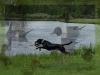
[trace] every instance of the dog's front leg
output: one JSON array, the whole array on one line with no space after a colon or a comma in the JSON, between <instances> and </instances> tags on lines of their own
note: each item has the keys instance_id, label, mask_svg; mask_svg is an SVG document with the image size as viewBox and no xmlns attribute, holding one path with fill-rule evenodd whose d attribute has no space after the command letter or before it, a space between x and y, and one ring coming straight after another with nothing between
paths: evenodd
<instances>
[{"instance_id":1,"label":"dog's front leg","mask_svg":"<svg viewBox=\"0 0 100 75\"><path fill-rule=\"evenodd\" d=\"M40 49L38 50L41 51L41 48L37 47L36 49Z\"/></svg>"},{"instance_id":2,"label":"dog's front leg","mask_svg":"<svg viewBox=\"0 0 100 75\"><path fill-rule=\"evenodd\" d=\"M41 51L41 48L39 48L39 51Z\"/></svg>"}]
</instances>

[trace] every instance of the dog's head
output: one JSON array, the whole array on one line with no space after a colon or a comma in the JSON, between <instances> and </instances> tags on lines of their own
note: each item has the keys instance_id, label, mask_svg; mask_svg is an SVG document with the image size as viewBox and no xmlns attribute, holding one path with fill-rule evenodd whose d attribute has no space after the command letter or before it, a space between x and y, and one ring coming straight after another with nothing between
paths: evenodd
<instances>
[{"instance_id":1,"label":"dog's head","mask_svg":"<svg viewBox=\"0 0 100 75\"><path fill-rule=\"evenodd\" d=\"M43 39L37 39L39 40L35 41L35 46L37 47L41 44L42 44Z\"/></svg>"}]
</instances>

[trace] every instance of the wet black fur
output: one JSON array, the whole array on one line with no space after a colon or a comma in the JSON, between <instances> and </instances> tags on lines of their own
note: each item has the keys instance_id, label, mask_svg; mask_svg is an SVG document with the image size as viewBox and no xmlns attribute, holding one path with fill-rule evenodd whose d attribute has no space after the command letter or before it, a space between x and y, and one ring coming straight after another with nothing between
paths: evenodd
<instances>
[{"instance_id":1,"label":"wet black fur","mask_svg":"<svg viewBox=\"0 0 100 75\"><path fill-rule=\"evenodd\" d=\"M35 42L36 49L40 49L38 50L45 49L50 51L53 50L58 50L63 53L66 54L70 52L66 52L64 46L65 45L69 45L73 42L72 41L66 44L55 44L43 39L39 39L36 41Z\"/></svg>"}]
</instances>

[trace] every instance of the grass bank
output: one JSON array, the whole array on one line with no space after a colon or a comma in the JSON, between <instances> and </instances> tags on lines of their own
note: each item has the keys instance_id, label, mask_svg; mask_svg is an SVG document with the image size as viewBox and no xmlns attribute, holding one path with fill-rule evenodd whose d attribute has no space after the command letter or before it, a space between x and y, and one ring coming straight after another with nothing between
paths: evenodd
<instances>
[{"instance_id":1,"label":"grass bank","mask_svg":"<svg viewBox=\"0 0 100 75\"><path fill-rule=\"evenodd\" d=\"M95 24L99 25L100 23L100 19L72 19L68 22L77 23L82 23L91 24Z\"/></svg>"},{"instance_id":2,"label":"grass bank","mask_svg":"<svg viewBox=\"0 0 100 75\"><path fill-rule=\"evenodd\" d=\"M1 49L1 45L5 42L4 41L5 29L3 25L2 27L3 22L0 21L0 47Z\"/></svg>"}]
</instances>

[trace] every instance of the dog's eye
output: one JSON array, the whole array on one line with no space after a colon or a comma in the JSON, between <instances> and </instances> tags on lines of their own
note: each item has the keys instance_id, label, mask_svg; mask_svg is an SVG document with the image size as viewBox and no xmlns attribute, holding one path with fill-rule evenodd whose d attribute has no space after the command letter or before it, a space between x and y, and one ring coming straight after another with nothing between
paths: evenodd
<instances>
[{"instance_id":1,"label":"dog's eye","mask_svg":"<svg viewBox=\"0 0 100 75\"><path fill-rule=\"evenodd\" d=\"M37 41L36 43L35 41L35 46L38 45Z\"/></svg>"}]
</instances>

